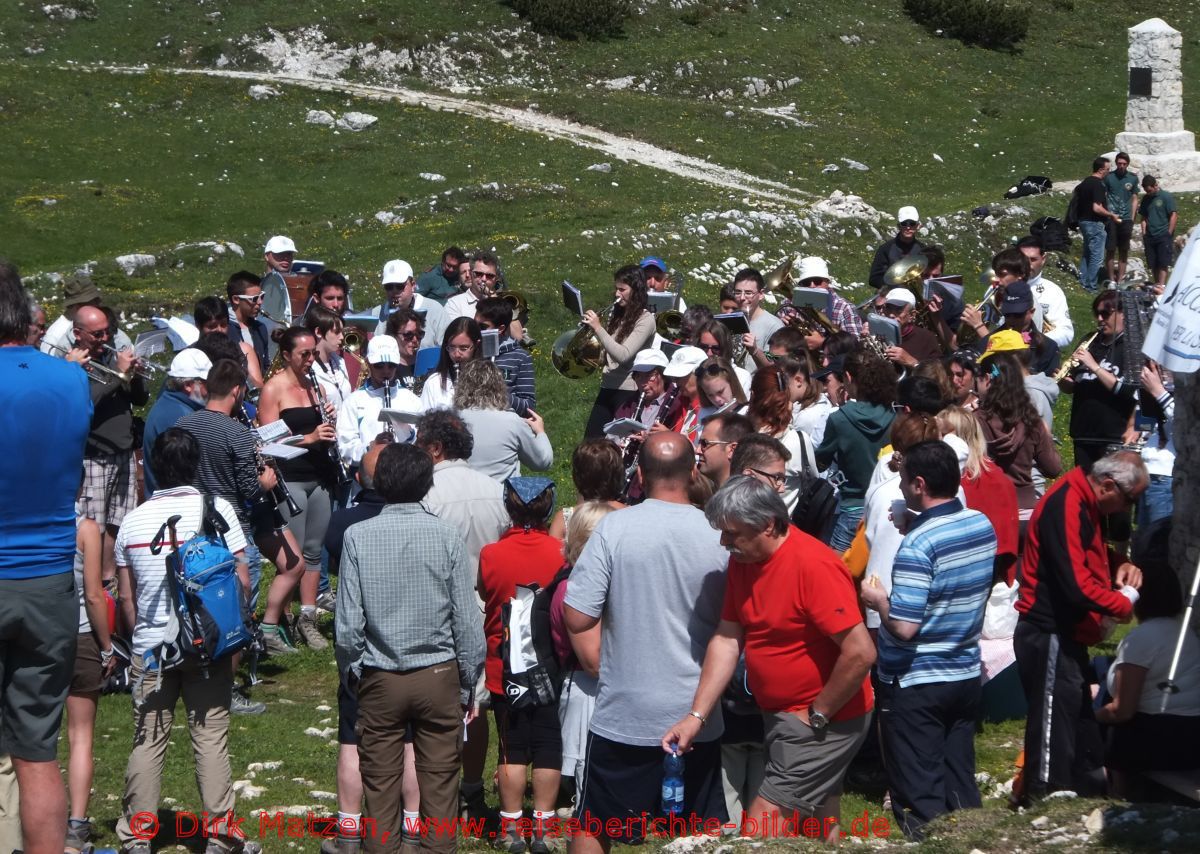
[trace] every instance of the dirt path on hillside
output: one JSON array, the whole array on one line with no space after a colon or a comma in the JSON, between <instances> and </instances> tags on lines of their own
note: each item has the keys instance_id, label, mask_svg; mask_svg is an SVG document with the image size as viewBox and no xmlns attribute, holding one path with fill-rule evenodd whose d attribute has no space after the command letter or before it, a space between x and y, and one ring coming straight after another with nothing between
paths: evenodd
<instances>
[{"instance_id":1,"label":"dirt path on hillside","mask_svg":"<svg viewBox=\"0 0 1200 854\"><path fill-rule=\"evenodd\" d=\"M792 206L810 204L815 197L783 184L672 151L638 140L620 136L589 126L533 111L401 87L384 86L267 72L159 67L70 65L63 70L136 74L145 74L152 71L181 75L196 75L241 80L253 83L295 86L319 91L334 92L375 100L396 102L438 111L447 111L504 124L549 138L565 140L581 147L591 149L617 160L635 163L705 184L731 190L761 199Z\"/></svg>"}]
</instances>

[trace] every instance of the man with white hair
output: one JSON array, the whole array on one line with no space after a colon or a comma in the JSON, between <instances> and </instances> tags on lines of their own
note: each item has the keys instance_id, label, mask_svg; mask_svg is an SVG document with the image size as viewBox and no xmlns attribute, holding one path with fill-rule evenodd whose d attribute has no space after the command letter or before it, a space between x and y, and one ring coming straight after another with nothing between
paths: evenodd
<instances>
[{"instance_id":1,"label":"man with white hair","mask_svg":"<svg viewBox=\"0 0 1200 854\"><path fill-rule=\"evenodd\" d=\"M281 235L270 237L264 248L264 260L268 269L261 281L263 296L262 310L272 319L285 325L290 325L293 319L290 299L284 277L290 273L296 252L296 247L291 238Z\"/></svg>"},{"instance_id":2,"label":"man with white hair","mask_svg":"<svg viewBox=\"0 0 1200 854\"><path fill-rule=\"evenodd\" d=\"M163 390L146 417L143 433L143 468L146 499L150 497L157 487L152 462L152 451L158 435L172 427L184 416L203 408L207 400L207 376L213 364L204 352L195 348L188 348L176 354L170 366Z\"/></svg>"},{"instance_id":3,"label":"man with white hair","mask_svg":"<svg viewBox=\"0 0 1200 854\"><path fill-rule=\"evenodd\" d=\"M905 287L897 287L887 291L884 298L881 314L896 321L900 326L901 339L899 346L890 346L886 352L888 359L901 368L911 368L923 361L940 359L943 354L936 334L916 324L916 299L912 291Z\"/></svg>"},{"instance_id":4,"label":"man with white hair","mask_svg":"<svg viewBox=\"0 0 1200 854\"><path fill-rule=\"evenodd\" d=\"M1142 571L1107 548L1102 517L1116 513L1129 513L1149 484L1149 475L1137 452L1121 451L1096 461L1089 472L1078 466L1055 484L1039 502L1029 522L1019 578L1018 622L1014 637L1014 651L1029 711L1025 729L1024 791L1017 796L1040 798L1056 791L1072 790L1082 796L1101 795L1105 788L1101 735L1093 714L1089 646L1100 642L1118 621L1128 621L1138 598Z\"/></svg>"},{"instance_id":5,"label":"man with white hair","mask_svg":"<svg viewBox=\"0 0 1200 854\"><path fill-rule=\"evenodd\" d=\"M897 214L899 228L895 237L877 248L869 273L869 284L878 290L885 286L884 275L891 265L902 258L921 251L925 246L915 238L921 227L919 213L914 206L908 205L900 208Z\"/></svg>"},{"instance_id":6,"label":"man with white hair","mask_svg":"<svg viewBox=\"0 0 1200 854\"><path fill-rule=\"evenodd\" d=\"M437 347L441 345L444 331L448 321L444 307L433 299L416 292L414 274L410 264L402 259L394 259L387 262L383 268L381 283L386 292L387 298L384 302L370 309L367 313L375 315L378 319L375 335L386 334L387 319L398 310L408 308L424 316L424 335L420 347Z\"/></svg>"},{"instance_id":7,"label":"man with white hair","mask_svg":"<svg viewBox=\"0 0 1200 854\"><path fill-rule=\"evenodd\" d=\"M743 832L749 835L835 836L844 774L869 730L873 700L869 674L876 652L859 610L854 584L837 555L823 543L791 526L784 501L772 487L751 476L732 477L707 503L704 513L729 555L723 607L716 630L708 643L698 684L688 712L663 732L661 749L687 751L702 732L709 714L713 714L744 650L749 687L764 715L768 763L758 794L747 811ZM576 588L573 576L568 605Z\"/></svg>"}]
</instances>

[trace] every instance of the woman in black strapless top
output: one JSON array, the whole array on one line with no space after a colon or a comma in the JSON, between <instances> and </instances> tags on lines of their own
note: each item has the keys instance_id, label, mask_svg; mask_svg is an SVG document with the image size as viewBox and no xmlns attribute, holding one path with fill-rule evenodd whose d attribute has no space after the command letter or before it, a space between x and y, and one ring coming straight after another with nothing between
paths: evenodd
<instances>
[{"instance_id":1,"label":"woman in black strapless top","mask_svg":"<svg viewBox=\"0 0 1200 854\"><path fill-rule=\"evenodd\" d=\"M316 603L320 574L321 552L332 509L332 498L337 476L331 453L336 436L332 422L337 412L322 414L311 374L317 344L312 333L300 326L275 331L283 368L266 382L260 400L259 417L261 425L282 419L292 434L303 437L298 446L307 450L304 455L280 462L280 470L291 494L302 512L292 517L282 504L280 510L301 549L305 566L300 586L301 614L297 629L311 648L322 649L328 645L317 626Z\"/></svg>"}]
</instances>

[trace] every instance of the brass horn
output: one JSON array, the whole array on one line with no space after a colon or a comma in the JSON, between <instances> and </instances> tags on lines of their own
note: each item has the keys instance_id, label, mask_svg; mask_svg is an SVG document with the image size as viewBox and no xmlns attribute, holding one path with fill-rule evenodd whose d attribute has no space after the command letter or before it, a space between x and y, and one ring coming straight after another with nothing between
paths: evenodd
<instances>
[{"instance_id":1,"label":"brass horn","mask_svg":"<svg viewBox=\"0 0 1200 854\"><path fill-rule=\"evenodd\" d=\"M513 316L518 319L526 314L528 310L528 300L524 293L518 290L506 290L508 289L493 294L511 304L513 311Z\"/></svg>"},{"instance_id":2,"label":"brass horn","mask_svg":"<svg viewBox=\"0 0 1200 854\"><path fill-rule=\"evenodd\" d=\"M656 331L664 338L670 341L674 341L682 338L683 313L675 309L661 311L655 315Z\"/></svg>"},{"instance_id":3,"label":"brass horn","mask_svg":"<svg viewBox=\"0 0 1200 854\"><path fill-rule=\"evenodd\" d=\"M604 349L594 331L590 326L580 323L578 328L565 331L555 341L552 347L552 362L556 370L564 377L570 379L582 379L590 375L603 366L605 355ZM610 316L617 303L615 301L605 312L605 316Z\"/></svg>"},{"instance_id":4,"label":"brass horn","mask_svg":"<svg viewBox=\"0 0 1200 854\"><path fill-rule=\"evenodd\" d=\"M919 292L918 287L923 281L928 260L923 254L910 254L893 263L885 272L883 278L885 285L892 287L905 287L913 291L919 298L924 295Z\"/></svg>"},{"instance_id":5,"label":"brass horn","mask_svg":"<svg viewBox=\"0 0 1200 854\"><path fill-rule=\"evenodd\" d=\"M795 261L795 256L789 255L775 268L763 276L764 282L764 291L769 292L777 292L793 282L792 271Z\"/></svg>"}]
</instances>

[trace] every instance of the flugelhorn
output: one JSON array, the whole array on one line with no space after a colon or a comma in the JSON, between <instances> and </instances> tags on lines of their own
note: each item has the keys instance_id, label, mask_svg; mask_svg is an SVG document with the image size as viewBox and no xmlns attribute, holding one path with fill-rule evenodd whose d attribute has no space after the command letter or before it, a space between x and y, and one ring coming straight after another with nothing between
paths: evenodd
<instances>
[{"instance_id":1,"label":"flugelhorn","mask_svg":"<svg viewBox=\"0 0 1200 854\"><path fill-rule=\"evenodd\" d=\"M148 381L157 380L163 370L160 366L148 361L144 361L137 357L136 365L134 373L143 379ZM104 349L116 356L120 351L108 344L103 344Z\"/></svg>"}]
</instances>

